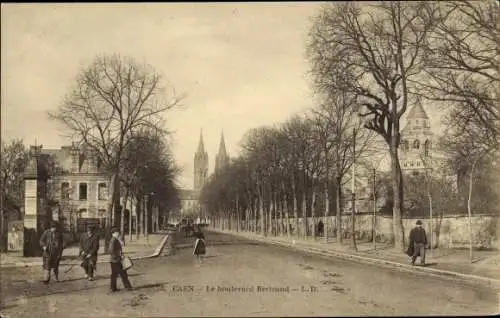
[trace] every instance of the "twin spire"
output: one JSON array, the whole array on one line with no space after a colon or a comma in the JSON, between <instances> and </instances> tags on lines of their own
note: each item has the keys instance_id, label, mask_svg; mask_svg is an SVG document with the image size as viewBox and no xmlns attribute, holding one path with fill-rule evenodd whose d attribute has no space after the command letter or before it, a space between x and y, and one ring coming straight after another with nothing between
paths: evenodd
<instances>
[{"instance_id":1,"label":"twin spire","mask_svg":"<svg viewBox=\"0 0 500 318\"><path fill-rule=\"evenodd\" d=\"M229 157L226 148L224 134L222 130L219 146L218 152L215 159L215 172L220 170L229 164ZM205 151L203 136L202 129L200 129L200 136L197 151L195 155L195 161L197 160L196 158L201 158L207 156L206 149ZM198 163L195 163L195 171L199 165Z\"/></svg>"}]
</instances>

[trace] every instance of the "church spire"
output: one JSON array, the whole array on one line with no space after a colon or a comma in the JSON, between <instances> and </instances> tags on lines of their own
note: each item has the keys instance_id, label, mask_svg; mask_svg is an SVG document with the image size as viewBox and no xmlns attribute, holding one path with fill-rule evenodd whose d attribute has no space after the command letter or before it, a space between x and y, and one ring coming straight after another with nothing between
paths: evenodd
<instances>
[{"instance_id":1,"label":"church spire","mask_svg":"<svg viewBox=\"0 0 500 318\"><path fill-rule=\"evenodd\" d=\"M219 150L216 156L216 159L215 172L217 172L221 170L229 164L229 157L227 153L225 143L223 131L222 130L219 146Z\"/></svg>"},{"instance_id":2,"label":"church spire","mask_svg":"<svg viewBox=\"0 0 500 318\"><path fill-rule=\"evenodd\" d=\"M411 109L408 115L408 120L417 119L429 119L424 109L420 100L419 99Z\"/></svg>"},{"instance_id":3,"label":"church spire","mask_svg":"<svg viewBox=\"0 0 500 318\"><path fill-rule=\"evenodd\" d=\"M224 135L223 131L222 130L221 137L219 147L218 155L222 157L227 157L227 153L225 144Z\"/></svg>"},{"instance_id":4,"label":"church spire","mask_svg":"<svg viewBox=\"0 0 500 318\"><path fill-rule=\"evenodd\" d=\"M198 191L202 188L205 183L207 177L208 171L208 155L204 148L204 145L202 131L200 128L200 137L197 151L194 156L194 189Z\"/></svg>"},{"instance_id":5,"label":"church spire","mask_svg":"<svg viewBox=\"0 0 500 318\"><path fill-rule=\"evenodd\" d=\"M202 129L200 129L200 137L199 141L198 148L197 152L201 154L205 153L203 137L202 133Z\"/></svg>"}]
</instances>

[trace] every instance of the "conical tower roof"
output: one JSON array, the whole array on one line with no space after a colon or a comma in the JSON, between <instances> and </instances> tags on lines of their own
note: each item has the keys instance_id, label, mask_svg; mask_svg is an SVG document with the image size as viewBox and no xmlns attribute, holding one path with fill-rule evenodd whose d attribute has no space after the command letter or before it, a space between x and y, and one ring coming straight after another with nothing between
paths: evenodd
<instances>
[{"instance_id":1,"label":"conical tower roof","mask_svg":"<svg viewBox=\"0 0 500 318\"><path fill-rule=\"evenodd\" d=\"M222 158L227 157L227 153L225 143L223 131L222 130L221 137L221 138L219 146L218 156Z\"/></svg>"},{"instance_id":2,"label":"conical tower roof","mask_svg":"<svg viewBox=\"0 0 500 318\"><path fill-rule=\"evenodd\" d=\"M205 153L203 137L201 128L200 130L200 137L198 147L197 153L202 154L204 154Z\"/></svg>"},{"instance_id":3,"label":"conical tower roof","mask_svg":"<svg viewBox=\"0 0 500 318\"><path fill-rule=\"evenodd\" d=\"M429 119L420 101L418 101L411 109L408 115L408 119Z\"/></svg>"}]
</instances>

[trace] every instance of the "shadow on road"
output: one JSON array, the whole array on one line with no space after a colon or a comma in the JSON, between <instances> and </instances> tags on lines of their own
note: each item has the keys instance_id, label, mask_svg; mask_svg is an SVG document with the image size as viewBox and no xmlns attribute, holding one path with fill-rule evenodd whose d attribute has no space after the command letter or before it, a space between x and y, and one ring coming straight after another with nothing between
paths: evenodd
<instances>
[{"instance_id":1,"label":"shadow on road","mask_svg":"<svg viewBox=\"0 0 500 318\"><path fill-rule=\"evenodd\" d=\"M208 256L201 256L202 259L205 259L217 257L216 255L212 255Z\"/></svg>"},{"instance_id":2,"label":"shadow on road","mask_svg":"<svg viewBox=\"0 0 500 318\"><path fill-rule=\"evenodd\" d=\"M86 286L79 288L62 288L59 290L53 290L53 288L47 286L40 282L40 288L33 288L22 290L15 294L9 292L9 295L19 301L24 298L27 302L32 299L54 295L63 294L68 294L79 293L79 292L91 290L101 287L97 285Z\"/></svg>"},{"instance_id":3,"label":"shadow on road","mask_svg":"<svg viewBox=\"0 0 500 318\"><path fill-rule=\"evenodd\" d=\"M438 263L436 262L432 262L430 263L426 263L423 265L417 265L419 266L426 267L430 267L438 265Z\"/></svg>"},{"instance_id":4,"label":"shadow on road","mask_svg":"<svg viewBox=\"0 0 500 318\"><path fill-rule=\"evenodd\" d=\"M76 278L64 279L60 281L60 283L77 281L82 280L88 280L84 277L78 277ZM96 275L95 278L97 280L101 280L110 279L110 276L108 275ZM129 273L128 276L130 277L141 276L144 274L140 273Z\"/></svg>"},{"instance_id":5,"label":"shadow on road","mask_svg":"<svg viewBox=\"0 0 500 318\"><path fill-rule=\"evenodd\" d=\"M153 288L157 290L165 290L165 285L167 285L170 283L168 282L165 282L161 283L154 283L142 285L134 287L134 291L136 290L153 289Z\"/></svg>"},{"instance_id":6,"label":"shadow on road","mask_svg":"<svg viewBox=\"0 0 500 318\"><path fill-rule=\"evenodd\" d=\"M207 248L208 246L212 246L231 245L250 245L254 246L263 245L260 243L256 242L240 241L224 242L220 242L214 241L216 242L211 241L213 242L207 242Z\"/></svg>"},{"instance_id":7,"label":"shadow on road","mask_svg":"<svg viewBox=\"0 0 500 318\"><path fill-rule=\"evenodd\" d=\"M9 309L17 307L17 305L16 305L10 304L12 305L0 305L0 310L3 309Z\"/></svg>"}]
</instances>

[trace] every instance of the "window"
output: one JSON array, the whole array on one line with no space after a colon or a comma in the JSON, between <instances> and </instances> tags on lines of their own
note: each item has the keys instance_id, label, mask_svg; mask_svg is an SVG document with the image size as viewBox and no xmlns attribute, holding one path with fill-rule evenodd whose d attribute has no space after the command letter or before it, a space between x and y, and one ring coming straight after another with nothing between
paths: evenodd
<instances>
[{"instance_id":1,"label":"window","mask_svg":"<svg viewBox=\"0 0 500 318\"><path fill-rule=\"evenodd\" d=\"M106 183L99 183L98 186L98 200L107 200L107 187Z\"/></svg>"},{"instance_id":2,"label":"window","mask_svg":"<svg viewBox=\"0 0 500 318\"><path fill-rule=\"evenodd\" d=\"M403 151L408 151L409 149L409 144L408 140L403 140L402 145Z\"/></svg>"},{"instance_id":3,"label":"window","mask_svg":"<svg viewBox=\"0 0 500 318\"><path fill-rule=\"evenodd\" d=\"M424 154L425 156L429 156L430 149L431 145L431 142L428 140L426 140L424 144Z\"/></svg>"},{"instance_id":4,"label":"window","mask_svg":"<svg viewBox=\"0 0 500 318\"><path fill-rule=\"evenodd\" d=\"M419 149L420 144L418 140L415 140L413 144L413 148L415 149Z\"/></svg>"},{"instance_id":5,"label":"window","mask_svg":"<svg viewBox=\"0 0 500 318\"><path fill-rule=\"evenodd\" d=\"M68 182L63 182L61 185L61 198L62 200L66 200L69 199L70 191L70 186Z\"/></svg>"},{"instance_id":6,"label":"window","mask_svg":"<svg viewBox=\"0 0 500 318\"><path fill-rule=\"evenodd\" d=\"M100 218L104 218L106 215L106 210L104 209L99 209L98 212L98 217Z\"/></svg>"},{"instance_id":7,"label":"window","mask_svg":"<svg viewBox=\"0 0 500 318\"><path fill-rule=\"evenodd\" d=\"M81 209L79 209L77 215L78 218L83 218L88 216L87 214L87 210L83 208Z\"/></svg>"},{"instance_id":8,"label":"window","mask_svg":"<svg viewBox=\"0 0 500 318\"><path fill-rule=\"evenodd\" d=\"M87 199L87 184L85 183L80 183L79 186L79 200L86 201Z\"/></svg>"}]
</instances>

